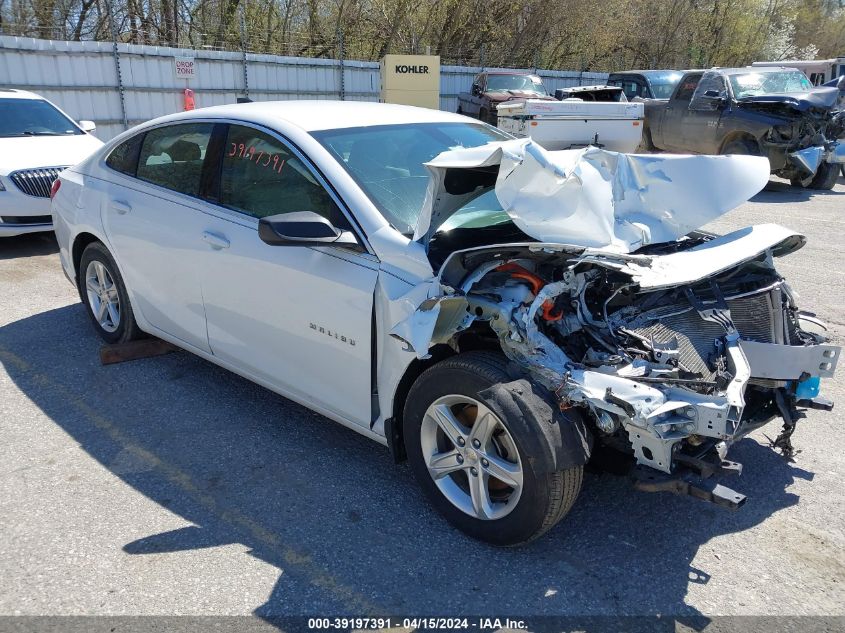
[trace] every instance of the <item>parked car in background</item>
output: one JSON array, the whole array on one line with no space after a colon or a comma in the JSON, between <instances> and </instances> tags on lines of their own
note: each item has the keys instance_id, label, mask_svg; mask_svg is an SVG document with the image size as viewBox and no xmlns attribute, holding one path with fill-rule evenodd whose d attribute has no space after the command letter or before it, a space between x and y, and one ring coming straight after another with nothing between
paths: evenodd
<instances>
[{"instance_id":1,"label":"parked car in background","mask_svg":"<svg viewBox=\"0 0 845 633\"><path fill-rule=\"evenodd\" d=\"M80 161L103 144L89 133L96 129L92 121L76 122L52 103L37 94L16 89L0 88L0 237L52 230L52 219L50 213L50 189L61 170Z\"/></svg>"},{"instance_id":2,"label":"parked car in background","mask_svg":"<svg viewBox=\"0 0 845 633\"><path fill-rule=\"evenodd\" d=\"M525 99L510 101L499 105L497 127L517 137L529 137L548 150L570 149L590 145L624 153L634 152L641 143L643 115L643 103L629 103L619 86L596 85L573 87L555 90L556 101Z\"/></svg>"},{"instance_id":3,"label":"parked car in background","mask_svg":"<svg viewBox=\"0 0 845 633\"><path fill-rule=\"evenodd\" d=\"M497 123L497 106L513 100L524 99L554 100L553 96L549 95L539 76L533 74L520 72L492 71L479 73L473 81L470 92L459 94L457 113L476 118L493 125Z\"/></svg>"},{"instance_id":4,"label":"parked car in background","mask_svg":"<svg viewBox=\"0 0 845 633\"><path fill-rule=\"evenodd\" d=\"M389 448L397 461L405 458L431 502L454 525L474 537L503 546L526 542L549 530L569 511L581 488L583 468L596 444L616 452L620 465L639 464L644 490L669 490L737 508L745 498L710 479L739 469L724 457L731 444L781 414L785 423L775 445L787 452L800 408L831 408L818 394L820 378L832 376L841 350L824 342L819 321L799 311L773 260L803 247L804 236L770 223L720 236L692 231L750 198L769 180L765 161L754 157L642 156L611 153L595 147L554 153L463 116L429 109L376 103L288 101L222 106L162 117L131 130L60 175L52 203L61 262L98 334L112 344L151 333L313 409ZM90 397L111 397L102 384ZM338 470L324 477L361 475Z\"/></svg>"},{"instance_id":5,"label":"parked car in background","mask_svg":"<svg viewBox=\"0 0 845 633\"><path fill-rule=\"evenodd\" d=\"M629 71L610 73L607 84L621 87L628 100L632 100L636 98L649 99L668 99L683 75L683 71L675 70L633 70Z\"/></svg>"},{"instance_id":6,"label":"parked car in background","mask_svg":"<svg viewBox=\"0 0 845 633\"><path fill-rule=\"evenodd\" d=\"M642 140L647 149L706 154L745 154L768 157L772 173L790 180L793 185L818 189L829 189L834 186L841 165L845 160L845 144L836 141L845 134L845 112L838 106L839 94L837 88L813 87L805 75L796 69L772 67L716 68L706 71L692 71L685 74L668 101L654 100L645 102L645 127Z\"/></svg>"}]
</instances>

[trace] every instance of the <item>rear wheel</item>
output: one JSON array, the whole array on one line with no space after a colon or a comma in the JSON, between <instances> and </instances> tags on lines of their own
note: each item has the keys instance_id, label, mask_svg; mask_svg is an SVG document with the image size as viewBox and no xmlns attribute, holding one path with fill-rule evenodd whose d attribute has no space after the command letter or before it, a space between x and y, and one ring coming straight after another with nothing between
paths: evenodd
<instances>
[{"instance_id":1,"label":"rear wheel","mask_svg":"<svg viewBox=\"0 0 845 633\"><path fill-rule=\"evenodd\" d=\"M800 179L791 179L792 186L821 190L830 190L835 186L840 170L837 164L822 162L813 178L808 184L804 185Z\"/></svg>"},{"instance_id":2,"label":"rear wheel","mask_svg":"<svg viewBox=\"0 0 845 633\"><path fill-rule=\"evenodd\" d=\"M99 242L93 242L86 247L82 255L78 272L78 281L80 296L99 336L108 343L123 343L143 337L136 323L126 288L115 261L104 245Z\"/></svg>"},{"instance_id":3,"label":"rear wheel","mask_svg":"<svg viewBox=\"0 0 845 633\"><path fill-rule=\"evenodd\" d=\"M426 370L412 387L405 406L403 431L410 465L417 480L435 507L454 525L472 537L497 545L516 545L533 540L551 528L568 512L580 491L582 476L582 467L549 473L536 471L533 456L526 453L523 447L536 444L535 438L526 438L523 434L531 432L500 418L480 401L478 394L494 384L511 381L504 369L504 357L488 352L471 352L452 357Z\"/></svg>"},{"instance_id":4,"label":"rear wheel","mask_svg":"<svg viewBox=\"0 0 845 633\"><path fill-rule=\"evenodd\" d=\"M481 108L479 111L479 119L484 122L492 125L496 125L496 120L491 121L491 117L489 111L485 108Z\"/></svg>"}]
</instances>

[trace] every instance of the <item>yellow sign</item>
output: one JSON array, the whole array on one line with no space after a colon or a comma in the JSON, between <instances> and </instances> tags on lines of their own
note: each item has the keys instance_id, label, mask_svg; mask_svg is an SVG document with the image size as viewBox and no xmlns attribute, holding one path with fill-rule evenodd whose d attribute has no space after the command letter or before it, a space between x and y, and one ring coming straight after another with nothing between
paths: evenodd
<instances>
[{"instance_id":1,"label":"yellow sign","mask_svg":"<svg viewBox=\"0 0 845 633\"><path fill-rule=\"evenodd\" d=\"M393 103L440 109L440 56L418 55L386 55L381 61L381 101L387 103Z\"/></svg>"}]
</instances>

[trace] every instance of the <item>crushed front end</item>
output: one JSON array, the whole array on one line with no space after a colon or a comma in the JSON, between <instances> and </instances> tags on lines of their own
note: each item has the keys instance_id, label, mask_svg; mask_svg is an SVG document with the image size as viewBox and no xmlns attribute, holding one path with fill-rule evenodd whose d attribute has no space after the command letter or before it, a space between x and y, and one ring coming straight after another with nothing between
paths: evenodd
<instances>
[{"instance_id":1,"label":"crushed front end","mask_svg":"<svg viewBox=\"0 0 845 633\"><path fill-rule=\"evenodd\" d=\"M440 273L396 302L417 307L389 331L422 359L433 346L448 346L458 353L471 349L498 349L510 359L514 372L542 387L562 410L575 408L588 423L595 442L627 454L634 463L640 489L680 492L736 508L745 498L715 483L715 475L737 473L740 466L725 459L730 445L777 417L783 425L772 445L787 455L793 455L791 437L805 408L832 409L820 394L820 382L834 373L841 349L826 343L824 323L799 308L788 285L775 268L774 260L802 248L805 237L775 224L754 225L719 237L696 229L754 195L768 180L768 161L748 156L635 156L594 149L548 152L529 141L509 141L501 144L444 153L431 163L430 195L416 234L422 237ZM456 208L493 187L512 224L532 241L441 251L440 239L430 239Z\"/></svg>"},{"instance_id":2,"label":"crushed front end","mask_svg":"<svg viewBox=\"0 0 845 633\"><path fill-rule=\"evenodd\" d=\"M787 283L776 271L772 258L803 246L803 237L772 224L718 238L703 234L623 255L595 249L576 249L546 244L509 245L454 253L443 267L442 295L428 299L418 310L414 324L419 328L430 326L429 344L448 344L457 350L486 344L500 348L527 377L553 393L561 409L577 407L588 422L596 441L634 456L641 490L682 492L734 508L741 504L745 497L706 479L714 475L738 473L739 466L725 459L731 444L777 417L784 423L773 445L791 456L791 437L804 408L832 409L819 394L820 380L833 375L841 349L825 343L823 323L799 309ZM712 260L709 267L698 264L702 255Z\"/></svg>"}]
</instances>

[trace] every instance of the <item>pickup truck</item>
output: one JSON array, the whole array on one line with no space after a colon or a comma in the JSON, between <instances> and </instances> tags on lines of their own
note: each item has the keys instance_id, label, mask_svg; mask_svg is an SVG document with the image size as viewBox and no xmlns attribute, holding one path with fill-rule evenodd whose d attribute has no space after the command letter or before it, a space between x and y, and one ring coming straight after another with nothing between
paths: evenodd
<instances>
[{"instance_id":1,"label":"pickup truck","mask_svg":"<svg viewBox=\"0 0 845 633\"><path fill-rule=\"evenodd\" d=\"M641 142L643 114L643 102L629 103L620 87L603 85L570 87L556 90L555 95L558 100L551 102L532 99L510 101L499 106L497 127L518 137L529 137L546 149L555 150L579 148L591 145L623 153L633 153Z\"/></svg>"},{"instance_id":2,"label":"pickup truck","mask_svg":"<svg viewBox=\"0 0 845 633\"><path fill-rule=\"evenodd\" d=\"M528 73L485 71L477 75L474 79L469 93L461 93L458 98L457 113L473 117L493 125L497 124L497 108L499 104L514 100L527 99L534 99L554 101L554 97L550 96L539 76Z\"/></svg>"},{"instance_id":3,"label":"pickup truck","mask_svg":"<svg viewBox=\"0 0 845 633\"><path fill-rule=\"evenodd\" d=\"M717 154L748 154L768 157L772 174L791 180L792 185L817 189L830 189L834 186L841 164L845 163L845 144L836 141L845 135L845 112L839 104L839 90L835 87L814 88L804 74L795 69L779 67L716 68L705 71L688 71L682 78L668 100L646 100L643 144L647 150L657 149L680 153Z\"/></svg>"},{"instance_id":4,"label":"pickup truck","mask_svg":"<svg viewBox=\"0 0 845 633\"><path fill-rule=\"evenodd\" d=\"M611 73L607 81L608 85L621 87L628 100L632 100L636 98L649 99L667 99L683 75L683 71L675 70L632 70L627 71Z\"/></svg>"}]
</instances>

